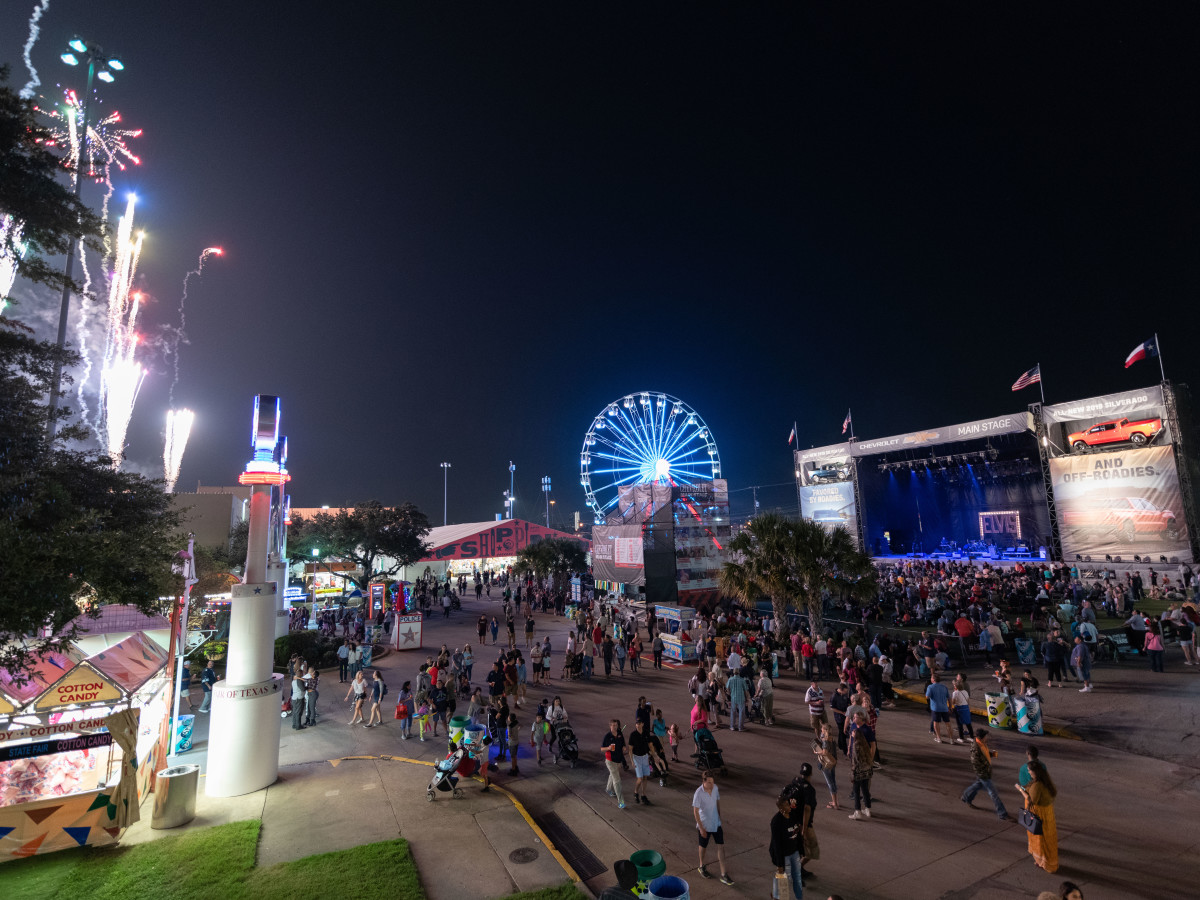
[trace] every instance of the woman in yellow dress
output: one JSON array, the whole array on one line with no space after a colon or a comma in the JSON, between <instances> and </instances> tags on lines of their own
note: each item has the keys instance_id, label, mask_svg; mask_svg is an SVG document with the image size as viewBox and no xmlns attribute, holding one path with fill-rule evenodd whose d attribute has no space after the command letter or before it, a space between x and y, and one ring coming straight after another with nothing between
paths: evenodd
<instances>
[{"instance_id":1,"label":"woman in yellow dress","mask_svg":"<svg viewBox=\"0 0 1200 900\"><path fill-rule=\"evenodd\" d=\"M1024 796L1026 809L1041 819L1043 832L1039 835L1028 833L1028 850L1037 865L1049 873L1057 872L1058 862L1057 833L1054 806L1057 790L1045 766L1036 760L1031 760L1027 768L1032 779L1027 787L1015 786Z\"/></svg>"}]
</instances>

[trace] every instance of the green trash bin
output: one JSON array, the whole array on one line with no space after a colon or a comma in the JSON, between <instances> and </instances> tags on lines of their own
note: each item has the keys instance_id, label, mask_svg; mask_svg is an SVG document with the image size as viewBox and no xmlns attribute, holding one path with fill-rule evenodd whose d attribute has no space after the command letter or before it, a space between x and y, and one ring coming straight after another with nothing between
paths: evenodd
<instances>
[{"instance_id":1,"label":"green trash bin","mask_svg":"<svg viewBox=\"0 0 1200 900\"><path fill-rule=\"evenodd\" d=\"M631 855L630 860L637 868L639 881L647 883L665 873L665 861L663 857L658 851L650 850L639 850Z\"/></svg>"},{"instance_id":2,"label":"green trash bin","mask_svg":"<svg viewBox=\"0 0 1200 900\"><path fill-rule=\"evenodd\" d=\"M471 723L470 717L463 715L456 715L450 719L449 723L448 734L449 740L457 744L461 743L462 736L465 730Z\"/></svg>"}]
</instances>

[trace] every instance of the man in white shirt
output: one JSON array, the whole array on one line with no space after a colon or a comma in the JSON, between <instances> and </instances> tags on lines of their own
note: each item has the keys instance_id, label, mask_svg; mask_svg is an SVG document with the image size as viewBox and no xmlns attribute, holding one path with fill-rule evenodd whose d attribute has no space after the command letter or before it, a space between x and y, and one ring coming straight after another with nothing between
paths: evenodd
<instances>
[{"instance_id":1,"label":"man in white shirt","mask_svg":"<svg viewBox=\"0 0 1200 900\"><path fill-rule=\"evenodd\" d=\"M719 791L715 784L715 778L713 770L705 770L702 775L702 784L694 793L692 804L693 812L699 834L699 847L698 852L700 864L698 871L704 878L712 878L705 865L706 850L710 837L715 841L720 872L720 880L727 885L733 885L734 881L727 873L724 846L723 831L719 809Z\"/></svg>"},{"instance_id":2,"label":"man in white shirt","mask_svg":"<svg viewBox=\"0 0 1200 900\"><path fill-rule=\"evenodd\" d=\"M727 662L730 672L740 670L742 663L741 657L736 648L731 649Z\"/></svg>"}]
</instances>

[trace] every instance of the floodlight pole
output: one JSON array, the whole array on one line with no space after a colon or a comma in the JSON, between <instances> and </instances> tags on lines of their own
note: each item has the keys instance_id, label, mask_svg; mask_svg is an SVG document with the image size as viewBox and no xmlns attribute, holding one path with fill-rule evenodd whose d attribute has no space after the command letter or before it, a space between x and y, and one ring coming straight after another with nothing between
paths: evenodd
<instances>
[{"instance_id":1,"label":"floodlight pole","mask_svg":"<svg viewBox=\"0 0 1200 900\"><path fill-rule=\"evenodd\" d=\"M546 507L546 526L548 530L550 527L550 502L551 480L550 476L543 476L542 481L542 489L545 495Z\"/></svg>"},{"instance_id":2,"label":"floodlight pole","mask_svg":"<svg viewBox=\"0 0 1200 900\"><path fill-rule=\"evenodd\" d=\"M443 468L444 474L444 526L448 524L448 471L452 464L448 462L443 462L439 465Z\"/></svg>"},{"instance_id":3,"label":"floodlight pole","mask_svg":"<svg viewBox=\"0 0 1200 900\"><path fill-rule=\"evenodd\" d=\"M515 464L510 460L509 468L510 474L509 511L509 519L515 518L515 468Z\"/></svg>"}]
</instances>

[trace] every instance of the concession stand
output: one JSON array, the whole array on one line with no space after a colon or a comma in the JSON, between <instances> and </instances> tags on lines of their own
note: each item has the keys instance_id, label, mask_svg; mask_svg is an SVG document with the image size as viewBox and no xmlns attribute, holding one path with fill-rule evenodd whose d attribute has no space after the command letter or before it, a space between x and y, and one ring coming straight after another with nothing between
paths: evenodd
<instances>
[{"instance_id":1,"label":"concession stand","mask_svg":"<svg viewBox=\"0 0 1200 900\"><path fill-rule=\"evenodd\" d=\"M655 606L656 629L664 644L664 657L679 662L692 662L696 661L695 638L693 634L696 612L695 608L679 606L659 604ZM689 635L688 641L681 638L685 633Z\"/></svg>"},{"instance_id":2,"label":"concession stand","mask_svg":"<svg viewBox=\"0 0 1200 900\"><path fill-rule=\"evenodd\" d=\"M167 649L145 632L136 631L107 646L94 649L100 642L93 626L90 636L65 652L41 655L19 677L0 668L0 862L79 846L115 843L122 829L139 819L139 805L151 789L151 776L165 759L159 733L170 701Z\"/></svg>"}]
</instances>

